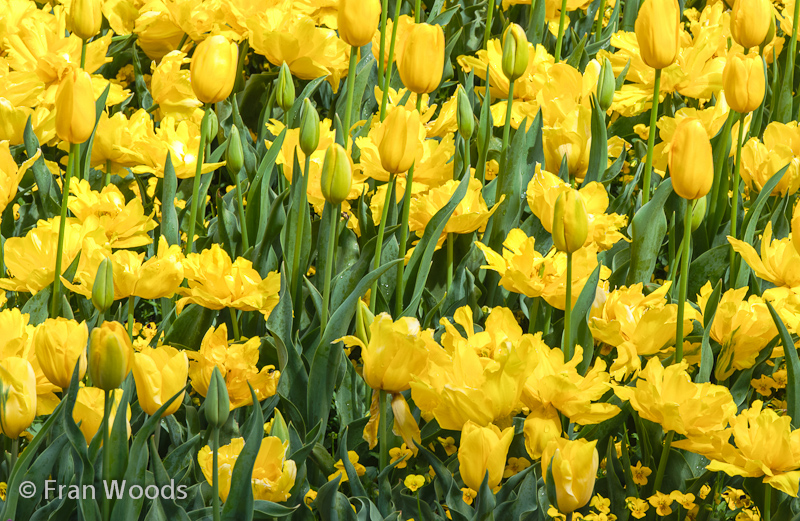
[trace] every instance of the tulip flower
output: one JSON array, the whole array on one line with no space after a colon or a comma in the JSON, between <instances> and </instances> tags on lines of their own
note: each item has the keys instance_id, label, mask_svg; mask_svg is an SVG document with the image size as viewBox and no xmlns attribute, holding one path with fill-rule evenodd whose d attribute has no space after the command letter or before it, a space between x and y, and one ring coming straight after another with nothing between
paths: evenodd
<instances>
[{"instance_id":1,"label":"tulip flower","mask_svg":"<svg viewBox=\"0 0 800 521\"><path fill-rule=\"evenodd\" d=\"M188 375L189 364L187 355L183 352L169 346L160 346L156 348L144 347L141 351L134 354L132 370L136 385L139 404L146 414L153 416L164 403L184 388ZM183 393L163 412L162 417L168 416L174 413L182 404Z\"/></svg>"},{"instance_id":2,"label":"tulip flower","mask_svg":"<svg viewBox=\"0 0 800 521\"><path fill-rule=\"evenodd\" d=\"M72 144L79 144L89 139L95 125L95 104L91 79L88 73L80 69L73 69L65 74L58 86L55 99L56 113L56 131L59 138Z\"/></svg>"},{"instance_id":3,"label":"tulip flower","mask_svg":"<svg viewBox=\"0 0 800 521\"><path fill-rule=\"evenodd\" d=\"M518 24L512 23L506 29L503 35L503 42L502 67L503 72L510 82L514 82L524 74L528 66L528 60L529 56L527 36L524 31Z\"/></svg>"},{"instance_id":4,"label":"tulip flower","mask_svg":"<svg viewBox=\"0 0 800 521\"><path fill-rule=\"evenodd\" d=\"M100 31L103 19L101 10L102 4L102 0L73 0L70 5L67 17L67 25L70 31L82 39L87 40L98 34Z\"/></svg>"},{"instance_id":5,"label":"tulip flower","mask_svg":"<svg viewBox=\"0 0 800 521\"><path fill-rule=\"evenodd\" d=\"M608 111L613 101L615 90L616 92L616 79L610 61L605 57L602 62L601 70L598 79L596 91L598 103L601 110L604 112Z\"/></svg>"},{"instance_id":6,"label":"tulip flower","mask_svg":"<svg viewBox=\"0 0 800 521\"><path fill-rule=\"evenodd\" d=\"M238 62L238 52L237 45L221 35L215 35L207 38L197 45L193 55L190 69L192 87L197 98L204 103L216 103L228 98L233 88L236 77Z\"/></svg>"},{"instance_id":7,"label":"tulip flower","mask_svg":"<svg viewBox=\"0 0 800 521\"><path fill-rule=\"evenodd\" d=\"M30 426L35 418L37 406L36 375L29 361L19 357L12 356L0 361L0 390L5 396L2 402L2 410L0 416L0 432L15 441L24 430Z\"/></svg>"},{"instance_id":8,"label":"tulip flower","mask_svg":"<svg viewBox=\"0 0 800 521\"><path fill-rule=\"evenodd\" d=\"M41 150L37 150L35 154L20 165L17 164L10 152L10 141L0 141L0 214L4 211L8 204L12 202L17 196L17 192L19 184L26 172L41 155Z\"/></svg>"},{"instance_id":9,"label":"tulip flower","mask_svg":"<svg viewBox=\"0 0 800 521\"><path fill-rule=\"evenodd\" d=\"M758 46L765 42L774 17L772 5L769 0L736 0L731 11L730 28L732 38L746 50ZM740 112L746 112L735 109Z\"/></svg>"},{"instance_id":10,"label":"tulip flower","mask_svg":"<svg viewBox=\"0 0 800 521\"><path fill-rule=\"evenodd\" d=\"M337 12L339 37L352 47L362 47L371 41L380 24L381 6L379 0L340 0Z\"/></svg>"},{"instance_id":11,"label":"tulip flower","mask_svg":"<svg viewBox=\"0 0 800 521\"><path fill-rule=\"evenodd\" d=\"M746 114L755 110L761 105L765 95L765 77L762 57L757 54L743 55L739 53L733 53L728 56L723 73L723 84L726 100L732 109L742 114ZM761 1L759 0L738 0L737 5L749 1Z\"/></svg>"},{"instance_id":12,"label":"tulip flower","mask_svg":"<svg viewBox=\"0 0 800 521\"><path fill-rule=\"evenodd\" d=\"M650 197L650 185L653 150L655 143L656 126L660 93L661 71L675 61L679 50L680 20L680 8L677 0L646 0L640 8L635 23L635 31L642 59L647 65L655 69L655 79L652 102L646 161L644 169L644 181L642 197L642 204L648 203Z\"/></svg>"},{"instance_id":13,"label":"tulip flower","mask_svg":"<svg viewBox=\"0 0 800 521\"><path fill-rule=\"evenodd\" d=\"M338 205L348 197L352 181L352 168L349 156L343 147L337 144L333 144L327 148L322 169L321 180L321 189L323 196L328 203L334 206Z\"/></svg>"},{"instance_id":14,"label":"tulip flower","mask_svg":"<svg viewBox=\"0 0 800 521\"><path fill-rule=\"evenodd\" d=\"M791 233L792 243L799 256L800 254L800 205L796 205L794 211L793 216L791 222Z\"/></svg>"},{"instance_id":15,"label":"tulip flower","mask_svg":"<svg viewBox=\"0 0 800 521\"><path fill-rule=\"evenodd\" d=\"M563 438L557 438L546 447L542 456L542 474L547 482L548 474L552 473L556 495L558 509L561 513L569 514L582 507L588 503L592 496L599 464L599 456L596 448L597 440L589 441L584 439L570 440Z\"/></svg>"},{"instance_id":16,"label":"tulip flower","mask_svg":"<svg viewBox=\"0 0 800 521\"><path fill-rule=\"evenodd\" d=\"M92 330L88 351L89 367L89 375L94 385L99 388L108 391L118 388L131 370L133 351L132 345L129 337L123 326L117 322L107 321Z\"/></svg>"},{"instance_id":17,"label":"tulip flower","mask_svg":"<svg viewBox=\"0 0 800 521\"><path fill-rule=\"evenodd\" d=\"M286 453L288 449L288 442L282 442L278 437L270 436L262 439L256 458L251 477L251 483L254 499L275 502L282 502L289 499L291 489L294 485L297 471L295 462L286 458ZM227 500L231 488L232 473L236 462L244 447L245 443L243 438L235 438L227 445L220 447L218 464L219 476L219 498L223 501ZM207 481L212 482L212 450L208 445L198 452L198 463Z\"/></svg>"},{"instance_id":18,"label":"tulip flower","mask_svg":"<svg viewBox=\"0 0 800 521\"><path fill-rule=\"evenodd\" d=\"M418 94L431 93L438 87L441 81L444 68L445 50L445 37L441 26L424 23L419 23L412 27L408 34L404 45L397 57L398 68L402 82L411 91Z\"/></svg>"},{"instance_id":19,"label":"tulip flower","mask_svg":"<svg viewBox=\"0 0 800 521\"><path fill-rule=\"evenodd\" d=\"M410 111L400 105L391 110L384 121L378 127L374 138L378 147L382 168L393 174L398 174L406 172L422 157L423 150L420 138L421 125L419 111Z\"/></svg>"},{"instance_id":20,"label":"tulip flower","mask_svg":"<svg viewBox=\"0 0 800 521\"><path fill-rule=\"evenodd\" d=\"M291 72L287 64L284 62L279 69L278 80L276 91L276 101L281 109L286 113L291 109L295 101L295 87L293 81Z\"/></svg>"},{"instance_id":21,"label":"tulip flower","mask_svg":"<svg viewBox=\"0 0 800 521\"><path fill-rule=\"evenodd\" d=\"M501 431L498 427L493 424L483 427L470 421L463 426L461 436L461 442L458 452L459 467L462 479L465 485L474 490L479 490L488 472L488 486L491 491L498 486L505 468L508 451L514 436L514 430L512 426Z\"/></svg>"},{"instance_id":22,"label":"tulip flower","mask_svg":"<svg viewBox=\"0 0 800 521\"><path fill-rule=\"evenodd\" d=\"M797 243L796 235L800 235L800 223L798 223L798 211L795 211L795 215L792 220L793 228L791 238L779 239L774 239L772 223L768 222L765 227L761 241L760 253L748 243L729 236L728 239L734 251L740 254L745 262L751 267L755 275L779 287L790 288L800 288L800 272L797 268L800 258L800 252L796 251Z\"/></svg>"},{"instance_id":23,"label":"tulip flower","mask_svg":"<svg viewBox=\"0 0 800 521\"><path fill-rule=\"evenodd\" d=\"M86 351L89 334L86 323L59 317L54 319L47 319L35 329L32 341L36 356L42 371L50 382L63 389L68 388L76 365L79 364L79 380L85 375L87 363Z\"/></svg>"},{"instance_id":24,"label":"tulip flower","mask_svg":"<svg viewBox=\"0 0 800 521\"><path fill-rule=\"evenodd\" d=\"M100 429L104 416L106 394L110 395L112 400L110 414L111 421L108 428L109 434L113 426L113 420L116 416L123 393L123 389L115 389L110 393L106 393L101 389L94 387L81 387L78 391L73 413L73 420L77 423L88 445ZM126 413L126 424L128 438L131 433L130 423L131 413L130 405L128 405Z\"/></svg>"}]
</instances>

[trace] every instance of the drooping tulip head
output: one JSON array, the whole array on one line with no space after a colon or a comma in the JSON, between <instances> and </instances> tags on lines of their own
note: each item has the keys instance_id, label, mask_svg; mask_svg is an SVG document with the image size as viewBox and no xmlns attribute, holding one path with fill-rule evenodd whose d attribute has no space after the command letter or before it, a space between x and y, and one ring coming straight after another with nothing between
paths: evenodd
<instances>
[{"instance_id":1,"label":"drooping tulip head","mask_svg":"<svg viewBox=\"0 0 800 521\"><path fill-rule=\"evenodd\" d=\"M699 199L707 194L712 186L714 171L712 147L706 131L701 122L695 118L687 118L679 123L675 129L668 158L668 162L673 189L679 196L689 200Z\"/></svg>"}]
</instances>

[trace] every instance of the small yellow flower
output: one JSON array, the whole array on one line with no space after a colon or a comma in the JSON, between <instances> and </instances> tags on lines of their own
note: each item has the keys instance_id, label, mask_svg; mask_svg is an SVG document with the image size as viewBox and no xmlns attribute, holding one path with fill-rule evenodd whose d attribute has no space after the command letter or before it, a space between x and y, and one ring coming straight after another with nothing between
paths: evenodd
<instances>
[{"instance_id":1,"label":"small yellow flower","mask_svg":"<svg viewBox=\"0 0 800 521\"><path fill-rule=\"evenodd\" d=\"M0 498L2 501L6 501L7 491L7 483L5 482L0 482Z\"/></svg>"},{"instance_id":2,"label":"small yellow flower","mask_svg":"<svg viewBox=\"0 0 800 521\"><path fill-rule=\"evenodd\" d=\"M335 479L340 475L342 476L341 482L345 482L348 481L348 477L345 471L343 462L340 458L333 466L338 470L327 477L329 482ZM355 451L348 451L348 457L358 476L363 476L367 469L362 465L358 463L359 457Z\"/></svg>"},{"instance_id":3,"label":"small yellow flower","mask_svg":"<svg viewBox=\"0 0 800 521\"><path fill-rule=\"evenodd\" d=\"M699 498L704 500L708 495L710 493L711 489L710 485L706 484L704 484L701 488L698 494Z\"/></svg>"},{"instance_id":4,"label":"small yellow flower","mask_svg":"<svg viewBox=\"0 0 800 521\"><path fill-rule=\"evenodd\" d=\"M413 492L415 492L425 484L425 477L421 475L411 474L404 479L404 484L407 488Z\"/></svg>"},{"instance_id":5,"label":"small yellow flower","mask_svg":"<svg viewBox=\"0 0 800 521\"><path fill-rule=\"evenodd\" d=\"M648 503L644 500L639 498L633 497L627 497L626 502L627 507L631 512L631 514L634 518L639 519L644 518L649 507Z\"/></svg>"},{"instance_id":6,"label":"small yellow flower","mask_svg":"<svg viewBox=\"0 0 800 521\"><path fill-rule=\"evenodd\" d=\"M400 447L394 447L389 450L390 462L393 463L398 460L400 461L396 466L396 468L401 469L407 467L407 462L414 453L409 449L405 443Z\"/></svg>"},{"instance_id":7,"label":"small yellow flower","mask_svg":"<svg viewBox=\"0 0 800 521\"><path fill-rule=\"evenodd\" d=\"M752 502L745 492L741 490L728 487L721 495L726 502L730 510L734 510L739 509L751 507Z\"/></svg>"},{"instance_id":8,"label":"small yellow flower","mask_svg":"<svg viewBox=\"0 0 800 521\"><path fill-rule=\"evenodd\" d=\"M637 485L642 486L646 485L648 481L647 477L653 472L649 467L643 467L641 462L637 462L636 466L631 466L632 476L634 481Z\"/></svg>"},{"instance_id":9,"label":"small yellow flower","mask_svg":"<svg viewBox=\"0 0 800 521\"><path fill-rule=\"evenodd\" d=\"M304 498L304 502L306 506L310 509L312 508L312 504L315 500L317 496L317 491L311 490L309 490L306 494Z\"/></svg>"},{"instance_id":10,"label":"small yellow flower","mask_svg":"<svg viewBox=\"0 0 800 521\"><path fill-rule=\"evenodd\" d=\"M555 507L551 506L550 506L548 510L547 515L552 519L560 521L564 521L566 520L566 516L558 511Z\"/></svg>"},{"instance_id":11,"label":"small yellow flower","mask_svg":"<svg viewBox=\"0 0 800 521\"><path fill-rule=\"evenodd\" d=\"M673 499L668 495L664 494L660 491L656 491L656 493L648 499L650 505L656 508L656 513L660 516L666 516L671 514L672 510L670 506L673 502Z\"/></svg>"},{"instance_id":12,"label":"small yellow flower","mask_svg":"<svg viewBox=\"0 0 800 521\"><path fill-rule=\"evenodd\" d=\"M590 506L595 509L602 513L606 514L610 513L610 498L603 498L600 494L596 494L592 499L590 503Z\"/></svg>"},{"instance_id":13,"label":"small yellow flower","mask_svg":"<svg viewBox=\"0 0 800 521\"><path fill-rule=\"evenodd\" d=\"M467 487L461 489L462 493L462 498L464 502L468 505L472 504L477 495L477 491Z\"/></svg>"},{"instance_id":14,"label":"small yellow flower","mask_svg":"<svg viewBox=\"0 0 800 521\"><path fill-rule=\"evenodd\" d=\"M781 369L777 371L772 375L773 382L776 389L782 389L786 388L788 382L787 375L787 369Z\"/></svg>"},{"instance_id":15,"label":"small yellow flower","mask_svg":"<svg viewBox=\"0 0 800 521\"><path fill-rule=\"evenodd\" d=\"M446 453L449 457L457 452L457 447L454 438L449 436L445 438L437 437L438 441L440 442Z\"/></svg>"},{"instance_id":16,"label":"small yellow flower","mask_svg":"<svg viewBox=\"0 0 800 521\"><path fill-rule=\"evenodd\" d=\"M513 457L508 458L506 466L503 475L503 479L508 478L530 467L531 463L529 460L523 457L517 458Z\"/></svg>"},{"instance_id":17,"label":"small yellow flower","mask_svg":"<svg viewBox=\"0 0 800 521\"><path fill-rule=\"evenodd\" d=\"M763 396L769 396L772 392L772 390L775 386L775 381L767 375L761 375L760 379L752 379L750 383L757 393Z\"/></svg>"},{"instance_id":18,"label":"small yellow flower","mask_svg":"<svg viewBox=\"0 0 800 521\"><path fill-rule=\"evenodd\" d=\"M684 494L679 491L675 490L670 493L670 497L676 502L680 504L680 506L688 511L692 510L695 506L694 499L695 501L695 495L691 493Z\"/></svg>"}]
</instances>

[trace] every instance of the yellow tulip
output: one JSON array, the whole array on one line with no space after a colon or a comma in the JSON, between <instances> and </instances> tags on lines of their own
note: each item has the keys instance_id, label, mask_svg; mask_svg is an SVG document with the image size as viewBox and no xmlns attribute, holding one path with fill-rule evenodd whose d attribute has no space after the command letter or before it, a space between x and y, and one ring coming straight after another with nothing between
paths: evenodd
<instances>
[{"instance_id":1,"label":"yellow tulip","mask_svg":"<svg viewBox=\"0 0 800 521\"><path fill-rule=\"evenodd\" d=\"M65 389L69 387L76 364L80 363L79 380L85 375L87 363L86 350L89 333L86 323L59 317L54 319L47 319L35 329L32 340L38 362L43 372L49 381L60 388Z\"/></svg>"},{"instance_id":2,"label":"yellow tulip","mask_svg":"<svg viewBox=\"0 0 800 521\"><path fill-rule=\"evenodd\" d=\"M0 362L0 391L5 395L0 416L0 432L13 440L18 438L23 431L29 427L35 418L37 406L36 375L29 361L19 357L9 357Z\"/></svg>"},{"instance_id":3,"label":"yellow tulip","mask_svg":"<svg viewBox=\"0 0 800 521\"><path fill-rule=\"evenodd\" d=\"M90 137L95 125L95 103L91 78L88 73L80 69L73 69L66 71L58 86L55 99L56 115L56 132L59 138L72 144L84 143Z\"/></svg>"},{"instance_id":4,"label":"yellow tulip","mask_svg":"<svg viewBox=\"0 0 800 521\"><path fill-rule=\"evenodd\" d=\"M680 13L678 0L645 0L644 4L640 7L635 24L635 33L638 40L641 56L644 62L649 66L655 69L663 69L675 62L679 48L680 22Z\"/></svg>"},{"instance_id":5,"label":"yellow tulip","mask_svg":"<svg viewBox=\"0 0 800 521\"><path fill-rule=\"evenodd\" d=\"M141 408L149 415L154 415L161 406L173 396L185 387L188 376L189 361L186 353L169 346L160 346L156 348L145 347L139 352L135 353L132 368L137 390L137 394ZM170 416L179 408L182 402L183 393L163 412L162 417Z\"/></svg>"},{"instance_id":6,"label":"yellow tulip","mask_svg":"<svg viewBox=\"0 0 800 521\"><path fill-rule=\"evenodd\" d=\"M17 192L19 184L26 172L41 155L41 150L37 150L33 157L29 158L20 165L17 164L10 152L10 141L0 141L0 214L4 211L8 204L12 202L17 196Z\"/></svg>"},{"instance_id":7,"label":"yellow tulip","mask_svg":"<svg viewBox=\"0 0 800 521\"><path fill-rule=\"evenodd\" d=\"M119 322L106 321L100 326L92 330L89 346L89 375L94 385L99 388L108 391L118 388L131 370L133 355L133 350L131 342L125 329Z\"/></svg>"},{"instance_id":8,"label":"yellow tulip","mask_svg":"<svg viewBox=\"0 0 800 521\"><path fill-rule=\"evenodd\" d=\"M88 445L90 443L101 427L104 413L105 401L105 392L101 389L94 387L81 387L78 391L73 411L73 420L77 423ZM111 393L112 402L109 423L109 432L111 432L119 405L123 395L123 389L114 389ZM130 405L127 406L126 417L127 436L130 437L131 432L130 425L131 412Z\"/></svg>"},{"instance_id":9,"label":"yellow tulip","mask_svg":"<svg viewBox=\"0 0 800 521\"><path fill-rule=\"evenodd\" d=\"M518 24L513 23L508 26L503 35L502 60L502 69L505 76L512 82L521 77L525 72L527 68L529 59L528 42L525 32Z\"/></svg>"},{"instance_id":10,"label":"yellow tulip","mask_svg":"<svg viewBox=\"0 0 800 521\"><path fill-rule=\"evenodd\" d=\"M445 36L441 26L421 23L411 28L403 47L397 56L398 69L403 84L410 90L418 94L431 93L438 87L441 81L444 68Z\"/></svg>"},{"instance_id":11,"label":"yellow tulip","mask_svg":"<svg viewBox=\"0 0 800 521\"><path fill-rule=\"evenodd\" d=\"M339 37L349 45L355 47L362 47L371 41L380 23L381 8L380 0L339 0L338 11L338 25Z\"/></svg>"},{"instance_id":12,"label":"yellow tulip","mask_svg":"<svg viewBox=\"0 0 800 521\"><path fill-rule=\"evenodd\" d=\"M236 78L238 62L238 52L237 45L221 35L214 35L201 42L195 50L190 69L192 87L197 98L204 103L217 103L227 98L232 91Z\"/></svg>"},{"instance_id":13,"label":"yellow tulip","mask_svg":"<svg viewBox=\"0 0 800 521\"><path fill-rule=\"evenodd\" d=\"M694 200L703 197L710 191L713 181L714 174L713 155L711 144L706 131L701 122L695 118L687 118L679 123L676 128L670 150L668 162L673 188L676 194L688 200Z\"/></svg>"},{"instance_id":14,"label":"yellow tulip","mask_svg":"<svg viewBox=\"0 0 800 521\"><path fill-rule=\"evenodd\" d=\"M748 243L729 236L728 240L734 249L752 269L755 275L779 287L794 288L800 288L800 272L797 268L800 257L800 252L795 250L797 242L794 230L791 238L779 239L773 239L772 223L768 222L765 227L761 242L760 254ZM793 220L795 230L798 229L797 212Z\"/></svg>"},{"instance_id":15,"label":"yellow tulip","mask_svg":"<svg viewBox=\"0 0 800 521\"><path fill-rule=\"evenodd\" d=\"M82 39L87 40L96 35L100 32L103 19L101 10L102 4L102 0L72 0L68 13L67 21L68 29Z\"/></svg>"},{"instance_id":16,"label":"yellow tulip","mask_svg":"<svg viewBox=\"0 0 800 521\"><path fill-rule=\"evenodd\" d=\"M288 442L282 442L278 437L270 436L262 440L252 471L251 484L254 499L276 502L282 502L287 500L294 485L297 471L295 462L286 458L286 452L288 448ZM219 494L222 501L226 501L230 492L233 469L237 460L245 445L243 438L233 438L229 444L219 448L218 457ZM198 452L198 463L207 481L211 484L213 473L213 455L210 447L206 446Z\"/></svg>"},{"instance_id":17,"label":"yellow tulip","mask_svg":"<svg viewBox=\"0 0 800 521\"><path fill-rule=\"evenodd\" d=\"M525 420L523 430L526 452L534 459L540 459L544 450L551 441L561 436L562 430L561 420L556 409L552 407L535 407L530 413Z\"/></svg>"},{"instance_id":18,"label":"yellow tulip","mask_svg":"<svg viewBox=\"0 0 800 521\"><path fill-rule=\"evenodd\" d=\"M501 431L495 424L484 427L469 421L462 427L461 442L458 452L458 459L461 476L465 485L474 490L479 490L488 471L488 486L490 490L497 487L502 477L506 464L506 459L509 448L514 436L514 427L509 427Z\"/></svg>"},{"instance_id":19,"label":"yellow tulip","mask_svg":"<svg viewBox=\"0 0 800 521\"><path fill-rule=\"evenodd\" d=\"M554 246L560 251L572 253L580 249L585 243L588 236L588 216L583 199L577 190L572 189L561 194L555 202L552 235Z\"/></svg>"},{"instance_id":20,"label":"yellow tulip","mask_svg":"<svg viewBox=\"0 0 800 521\"><path fill-rule=\"evenodd\" d=\"M421 160L423 153L422 143L420 139L421 122L419 113L415 110L411 111L402 106L398 106L390 110L385 120L377 127L374 137L378 150L382 167L389 172L396 174L407 172L415 162Z\"/></svg>"},{"instance_id":21,"label":"yellow tulip","mask_svg":"<svg viewBox=\"0 0 800 521\"><path fill-rule=\"evenodd\" d=\"M773 21L773 12L772 3L768 0L736 0L730 15L730 29L732 38L746 50L752 47L761 45L766 39Z\"/></svg>"},{"instance_id":22,"label":"yellow tulip","mask_svg":"<svg viewBox=\"0 0 800 521\"><path fill-rule=\"evenodd\" d=\"M569 514L587 504L591 498L599 465L599 457L596 447L597 441L588 441L584 439L570 440L563 438L557 438L546 447L542 456L542 475L547 480L547 467L551 469L555 486L558 509L561 513Z\"/></svg>"},{"instance_id":23,"label":"yellow tulip","mask_svg":"<svg viewBox=\"0 0 800 521\"><path fill-rule=\"evenodd\" d=\"M795 206L795 207L791 223L791 233L792 243L799 256L800 254L800 205Z\"/></svg>"},{"instance_id":24,"label":"yellow tulip","mask_svg":"<svg viewBox=\"0 0 800 521\"><path fill-rule=\"evenodd\" d=\"M733 53L728 56L723 73L723 86L726 100L732 109L743 114L756 110L761 104L765 95L765 77L762 57L756 53L745 56L740 53ZM748 0L739 0L740 3Z\"/></svg>"},{"instance_id":25,"label":"yellow tulip","mask_svg":"<svg viewBox=\"0 0 800 521\"><path fill-rule=\"evenodd\" d=\"M325 199L329 204L338 205L347 199L349 194L352 182L352 168L349 156L343 147L337 143L333 143L328 148L324 158L321 176L321 191Z\"/></svg>"}]
</instances>

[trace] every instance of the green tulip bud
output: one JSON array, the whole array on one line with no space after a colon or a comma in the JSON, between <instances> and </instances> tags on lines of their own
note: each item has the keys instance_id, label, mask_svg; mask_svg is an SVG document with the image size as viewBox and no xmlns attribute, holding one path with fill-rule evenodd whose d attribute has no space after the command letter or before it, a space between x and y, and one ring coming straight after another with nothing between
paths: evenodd
<instances>
[{"instance_id":1,"label":"green tulip bud","mask_svg":"<svg viewBox=\"0 0 800 521\"><path fill-rule=\"evenodd\" d=\"M217 135L219 126L217 116L214 110L206 110L201 123L201 130L205 135L207 144Z\"/></svg>"},{"instance_id":2,"label":"green tulip bud","mask_svg":"<svg viewBox=\"0 0 800 521\"><path fill-rule=\"evenodd\" d=\"M604 113L608 111L612 102L616 88L616 81L610 61L606 58L604 58L597 81L597 97L599 106Z\"/></svg>"},{"instance_id":3,"label":"green tulip bud","mask_svg":"<svg viewBox=\"0 0 800 521\"><path fill-rule=\"evenodd\" d=\"M94 282L92 290L92 302L96 309L101 312L105 312L113 304L114 300L113 265L110 258L104 258L99 265Z\"/></svg>"},{"instance_id":4,"label":"green tulip bud","mask_svg":"<svg viewBox=\"0 0 800 521\"><path fill-rule=\"evenodd\" d=\"M215 366L210 379L205 401L205 415L208 422L212 427L219 428L223 426L227 420L230 412L230 403L227 389L225 381L218 367Z\"/></svg>"},{"instance_id":5,"label":"green tulip bud","mask_svg":"<svg viewBox=\"0 0 800 521\"><path fill-rule=\"evenodd\" d=\"M503 35L502 56L502 70L505 75L510 81L514 81L522 76L527 69L529 56L528 41L525 32L519 25L512 23L506 30Z\"/></svg>"},{"instance_id":6,"label":"green tulip bud","mask_svg":"<svg viewBox=\"0 0 800 521\"><path fill-rule=\"evenodd\" d=\"M274 409L273 418L270 431L270 436L274 436L279 438L283 442L289 441L289 430L287 425L280 411L276 408Z\"/></svg>"},{"instance_id":7,"label":"green tulip bud","mask_svg":"<svg viewBox=\"0 0 800 521\"><path fill-rule=\"evenodd\" d=\"M323 196L327 202L333 205L337 205L346 199L350 191L352 179L352 171L350 161L346 151L341 145L334 143L329 146L325 155L321 177L321 189Z\"/></svg>"},{"instance_id":8,"label":"green tulip bud","mask_svg":"<svg viewBox=\"0 0 800 521\"><path fill-rule=\"evenodd\" d=\"M703 221L705 216L707 204L707 196L704 196L692 202L694 203L692 217L692 231L695 231L700 225Z\"/></svg>"},{"instance_id":9,"label":"green tulip bud","mask_svg":"<svg viewBox=\"0 0 800 521\"><path fill-rule=\"evenodd\" d=\"M475 125L475 120L472 108L468 97L463 87L459 86L457 92L457 122L458 130L463 139L469 140L473 134Z\"/></svg>"},{"instance_id":10,"label":"green tulip bud","mask_svg":"<svg viewBox=\"0 0 800 521\"><path fill-rule=\"evenodd\" d=\"M277 102L284 112L288 112L294 104L295 98L295 89L291 73L288 65L284 62L281 66L278 78L278 86L276 96Z\"/></svg>"},{"instance_id":11,"label":"green tulip bud","mask_svg":"<svg viewBox=\"0 0 800 521\"><path fill-rule=\"evenodd\" d=\"M572 253L580 249L586 241L588 234L588 217L584 202L578 190L570 189L569 191L561 193L555 202L552 232L553 243L558 250L563 252Z\"/></svg>"},{"instance_id":12,"label":"green tulip bud","mask_svg":"<svg viewBox=\"0 0 800 521\"><path fill-rule=\"evenodd\" d=\"M356 337L360 339L366 346L370 343L371 333L370 327L374 319L374 314L370 311L368 306L363 301L359 300L359 304L356 313Z\"/></svg>"},{"instance_id":13,"label":"green tulip bud","mask_svg":"<svg viewBox=\"0 0 800 521\"><path fill-rule=\"evenodd\" d=\"M241 169L244 163L244 154L241 140L238 128L234 125L232 125L228 140L228 145L226 151L226 167L229 173L233 178L235 183L238 173Z\"/></svg>"},{"instance_id":14,"label":"green tulip bud","mask_svg":"<svg viewBox=\"0 0 800 521\"><path fill-rule=\"evenodd\" d=\"M303 101L300 129L299 144L301 149L306 156L310 156L318 148L320 137L319 120L319 116L313 105L307 97Z\"/></svg>"}]
</instances>

